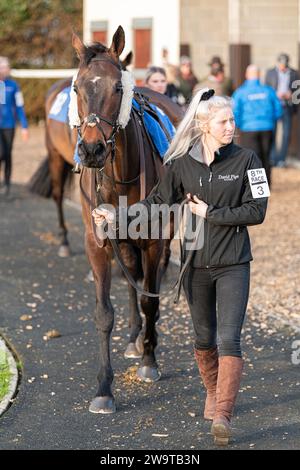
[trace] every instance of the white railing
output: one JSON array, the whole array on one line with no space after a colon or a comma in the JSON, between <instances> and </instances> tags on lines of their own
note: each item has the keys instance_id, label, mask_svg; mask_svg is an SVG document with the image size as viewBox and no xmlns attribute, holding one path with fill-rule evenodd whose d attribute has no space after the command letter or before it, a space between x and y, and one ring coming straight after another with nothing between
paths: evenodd
<instances>
[{"instance_id":1,"label":"white railing","mask_svg":"<svg viewBox=\"0 0 300 470\"><path fill-rule=\"evenodd\" d=\"M11 69L11 76L17 78L65 78L72 77L76 73L78 69ZM140 80L144 79L145 75L146 69L134 69L132 71L135 79Z\"/></svg>"},{"instance_id":2,"label":"white railing","mask_svg":"<svg viewBox=\"0 0 300 470\"><path fill-rule=\"evenodd\" d=\"M72 77L78 69L11 69L11 76L18 78L65 78Z\"/></svg>"}]
</instances>

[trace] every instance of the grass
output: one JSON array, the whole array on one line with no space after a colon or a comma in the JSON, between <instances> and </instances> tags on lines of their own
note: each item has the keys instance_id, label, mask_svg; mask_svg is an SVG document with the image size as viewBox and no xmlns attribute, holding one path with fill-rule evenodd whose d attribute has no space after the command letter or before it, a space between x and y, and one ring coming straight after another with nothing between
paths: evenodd
<instances>
[{"instance_id":1,"label":"grass","mask_svg":"<svg viewBox=\"0 0 300 470\"><path fill-rule=\"evenodd\" d=\"M9 386L11 374L10 372L6 354L4 351L0 351L0 401L1 401L3 397L7 394Z\"/></svg>"}]
</instances>

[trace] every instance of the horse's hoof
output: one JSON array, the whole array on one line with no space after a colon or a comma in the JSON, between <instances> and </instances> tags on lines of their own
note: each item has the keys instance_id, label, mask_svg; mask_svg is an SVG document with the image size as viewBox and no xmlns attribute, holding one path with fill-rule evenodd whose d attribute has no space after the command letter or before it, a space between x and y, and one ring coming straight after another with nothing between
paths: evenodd
<instances>
[{"instance_id":1,"label":"horse's hoof","mask_svg":"<svg viewBox=\"0 0 300 470\"><path fill-rule=\"evenodd\" d=\"M124 356L126 358L141 358L142 356L141 352L138 350L135 343L129 343L125 351Z\"/></svg>"},{"instance_id":2,"label":"horse's hoof","mask_svg":"<svg viewBox=\"0 0 300 470\"><path fill-rule=\"evenodd\" d=\"M161 374L158 369L159 368L147 366L141 366L137 371L137 375L139 379L145 382L155 382L159 380L161 376Z\"/></svg>"},{"instance_id":3,"label":"horse's hoof","mask_svg":"<svg viewBox=\"0 0 300 470\"><path fill-rule=\"evenodd\" d=\"M90 282L94 282L94 277L93 272L94 271L90 270L87 275L86 278L87 281Z\"/></svg>"},{"instance_id":4,"label":"horse's hoof","mask_svg":"<svg viewBox=\"0 0 300 470\"><path fill-rule=\"evenodd\" d=\"M89 407L89 411L92 413L110 414L116 412L116 407L115 403L114 398L107 396L103 396L105 397L95 397L92 401Z\"/></svg>"},{"instance_id":5,"label":"horse's hoof","mask_svg":"<svg viewBox=\"0 0 300 470\"><path fill-rule=\"evenodd\" d=\"M58 256L62 258L70 257L71 256L71 252L69 246L65 245L61 245L58 251Z\"/></svg>"}]
</instances>

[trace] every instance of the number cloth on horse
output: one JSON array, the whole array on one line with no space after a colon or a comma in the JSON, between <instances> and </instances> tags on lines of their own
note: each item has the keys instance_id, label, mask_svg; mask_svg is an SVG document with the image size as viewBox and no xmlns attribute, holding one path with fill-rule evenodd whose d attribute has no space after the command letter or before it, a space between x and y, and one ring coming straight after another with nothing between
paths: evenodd
<instances>
[{"instance_id":1,"label":"number cloth on horse","mask_svg":"<svg viewBox=\"0 0 300 470\"><path fill-rule=\"evenodd\" d=\"M68 113L70 101L70 96L71 86L69 86L65 88L57 95L50 109L48 117L56 121L58 121L64 123L68 123Z\"/></svg>"}]
</instances>

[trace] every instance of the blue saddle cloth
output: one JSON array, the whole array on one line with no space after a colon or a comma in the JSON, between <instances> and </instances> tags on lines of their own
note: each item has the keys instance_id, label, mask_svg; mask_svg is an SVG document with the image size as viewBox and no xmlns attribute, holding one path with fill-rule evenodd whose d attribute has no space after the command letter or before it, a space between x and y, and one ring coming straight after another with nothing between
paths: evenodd
<instances>
[{"instance_id":1,"label":"blue saddle cloth","mask_svg":"<svg viewBox=\"0 0 300 470\"><path fill-rule=\"evenodd\" d=\"M163 158L169 147L170 141L173 137L175 133L175 129L169 118L160 108L155 105L148 103L148 107L149 105L157 115L159 119L162 123L169 135L166 134L161 126L158 121L145 110L143 115L146 128L152 140L152 141L160 156ZM139 112L141 108L139 103L133 98L133 105Z\"/></svg>"},{"instance_id":2,"label":"blue saddle cloth","mask_svg":"<svg viewBox=\"0 0 300 470\"><path fill-rule=\"evenodd\" d=\"M64 123L68 123L68 112L70 100L70 96L71 86L70 86L63 89L57 96L50 109L48 117L56 121ZM78 140L76 146L74 153L74 161L79 164L81 163L80 158L78 152Z\"/></svg>"},{"instance_id":3,"label":"blue saddle cloth","mask_svg":"<svg viewBox=\"0 0 300 470\"><path fill-rule=\"evenodd\" d=\"M68 121L68 111L70 100L70 96L71 86L64 88L57 96L50 109L48 117L52 119L60 122L67 123Z\"/></svg>"}]
</instances>

